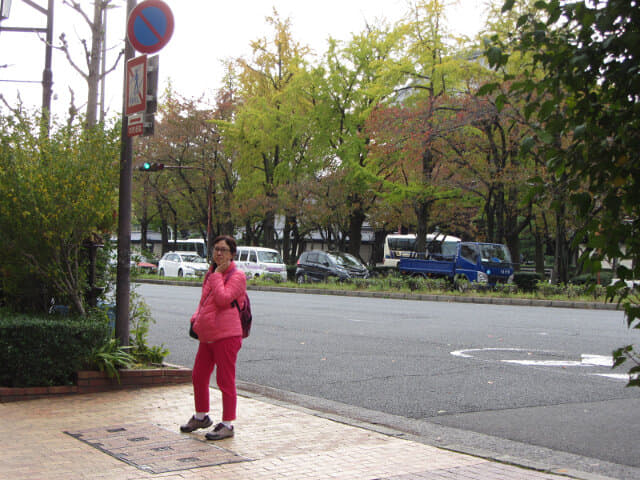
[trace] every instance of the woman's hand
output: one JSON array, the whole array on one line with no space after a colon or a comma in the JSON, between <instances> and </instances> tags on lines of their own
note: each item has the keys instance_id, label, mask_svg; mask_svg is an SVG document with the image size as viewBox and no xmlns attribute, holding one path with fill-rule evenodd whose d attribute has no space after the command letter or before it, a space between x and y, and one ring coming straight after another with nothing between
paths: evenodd
<instances>
[{"instance_id":1,"label":"woman's hand","mask_svg":"<svg viewBox=\"0 0 640 480\"><path fill-rule=\"evenodd\" d=\"M223 273L229 268L231 261L231 259L226 259L217 264L217 265L215 269L215 272Z\"/></svg>"}]
</instances>

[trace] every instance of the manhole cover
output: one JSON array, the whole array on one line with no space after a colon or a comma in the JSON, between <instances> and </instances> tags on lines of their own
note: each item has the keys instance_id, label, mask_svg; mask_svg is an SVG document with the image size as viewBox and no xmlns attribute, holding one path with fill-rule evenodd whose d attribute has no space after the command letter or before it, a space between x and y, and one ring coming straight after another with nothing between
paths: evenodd
<instances>
[{"instance_id":1,"label":"manhole cover","mask_svg":"<svg viewBox=\"0 0 640 480\"><path fill-rule=\"evenodd\" d=\"M143 424L122 425L96 428L65 433L80 440L97 449L137 468L154 474L203 467L246 461L251 460L224 448L164 429L153 425Z\"/></svg>"}]
</instances>

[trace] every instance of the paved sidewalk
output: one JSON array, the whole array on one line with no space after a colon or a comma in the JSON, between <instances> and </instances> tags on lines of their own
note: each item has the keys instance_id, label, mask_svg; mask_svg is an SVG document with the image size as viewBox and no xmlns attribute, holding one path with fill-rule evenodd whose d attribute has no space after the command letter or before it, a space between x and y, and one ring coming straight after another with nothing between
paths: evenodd
<instances>
[{"instance_id":1,"label":"paved sidewalk","mask_svg":"<svg viewBox=\"0 0 640 480\"><path fill-rule=\"evenodd\" d=\"M193 396L190 384L108 392L0 404L0 479L45 479L49 480L90 479L184 479L249 480L253 479L436 480L452 479L513 480L566 480L566 476L547 474L448 451L323 418L303 409L287 407L244 396L239 396L235 438L206 443L203 430L181 435L178 427L192 415ZM216 420L221 405L219 391L212 389L212 419Z\"/></svg>"}]
</instances>

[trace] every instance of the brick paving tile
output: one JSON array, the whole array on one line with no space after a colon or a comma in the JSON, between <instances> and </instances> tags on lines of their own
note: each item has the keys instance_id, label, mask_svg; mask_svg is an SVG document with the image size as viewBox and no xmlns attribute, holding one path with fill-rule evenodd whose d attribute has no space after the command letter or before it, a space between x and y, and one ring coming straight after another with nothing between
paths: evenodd
<instances>
[{"instance_id":1,"label":"brick paving tile","mask_svg":"<svg viewBox=\"0 0 640 480\"><path fill-rule=\"evenodd\" d=\"M180 435L178 426L192 415L193 396L190 384L133 390L124 390L0 404L0 479L23 480L93 479L98 480L210 480L301 480L440 480L469 478L487 480L561 480L566 478L487 461L325 419L310 413L245 397L239 397L235 437L214 444L250 461L198 468L189 468L157 474L150 473L123 462L65 433L129 424L148 424L150 433L158 427L175 433L176 438L197 440L205 447L211 444L204 441L204 430ZM212 389L212 418L218 418L221 406L219 391Z\"/></svg>"}]
</instances>

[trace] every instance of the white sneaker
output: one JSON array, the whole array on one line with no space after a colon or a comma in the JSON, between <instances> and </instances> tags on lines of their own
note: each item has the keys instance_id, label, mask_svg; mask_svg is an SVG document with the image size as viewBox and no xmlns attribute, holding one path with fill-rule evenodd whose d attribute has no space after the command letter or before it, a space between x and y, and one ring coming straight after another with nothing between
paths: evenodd
<instances>
[{"instance_id":1,"label":"white sneaker","mask_svg":"<svg viewBox=\"0 0 640 480\"><path fill-rule=\"evenodd\" d=\"M220 440L225 438L229 438L234 436L234 430L233 426L229 427L225 426L223 423L219 423L211 432L206 433L205 438L208 440Z\"/></svg>"}]
</instances>

